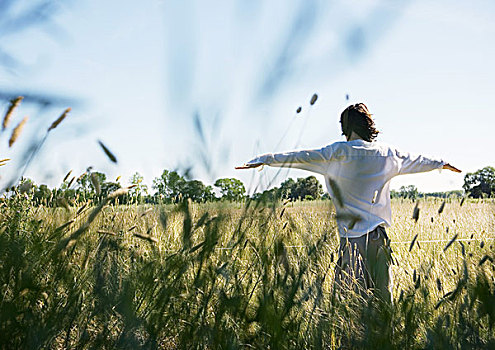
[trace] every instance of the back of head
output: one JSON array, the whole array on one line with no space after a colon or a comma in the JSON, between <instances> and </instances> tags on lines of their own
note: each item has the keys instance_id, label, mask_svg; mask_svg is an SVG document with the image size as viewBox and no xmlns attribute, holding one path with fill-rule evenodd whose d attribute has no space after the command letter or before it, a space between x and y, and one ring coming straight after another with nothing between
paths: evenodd
<instances>
[{"instance_id":1,"label":"back of head","mask_svg":"<svg viewBox=\"0 0 495 350\"><path fill-rule=\"evenodd\" d=\"M375 124L367 107L364 103L357 103L359 104L350 105L342 112L340 121L343 135L345 135L348 140L353 131L360 137L364 140L370 142L374 140L377 136L379 132L375 127Z\"/></svg>"}]
</instances>

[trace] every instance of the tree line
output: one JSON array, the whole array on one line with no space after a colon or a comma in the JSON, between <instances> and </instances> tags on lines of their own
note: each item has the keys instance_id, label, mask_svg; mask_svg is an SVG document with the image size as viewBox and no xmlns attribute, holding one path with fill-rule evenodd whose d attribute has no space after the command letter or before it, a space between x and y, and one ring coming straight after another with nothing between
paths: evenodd
<instances>
[{"instance_id":1,"label":"tree line","mask_svg":"<svg viewBox=\"0 0 495 350\"><path fill-rule=\"evenodd\" d=\"M234 178L221 178L216 180L213 185L205 185L201 180L189 179L175 171L164 170L160 176L153 179L151 189L144 182L143 176L137 172L131 176L130 181L131 188L125 196L120 197L119 203L126 204L167 204L176 203L187 199L200 203L220 201L240 202L248 198L246 189L241 180ZM67 174L58 188L49 188L46 184L37 185L31 179L23 178L18 185L8 190L24 193L30 193L36 203L51 206L69 207L75 204L90 201L97 203L106 197L112 192L122 187L119 176L115 181L109 181L106 174L88 168L86 172L78 177L71 175L71 171ZM305 200L318 199L322 197L323 189L321 185L313 175L306 178L288 179L282 185L260 193L255 193L251 198L255 199L278 200L276 199Z\"/></svg>"},{"instance_id":2,"label":"tree line","mask_svg":"<svg viewBox=\"0 0 495 350\"><path fill-rule=\"evenodd\" d=\"M294 179L290 178L286 180L279 186L248 196L244 184L237 178L218 178L213 185L206 185L200 180L189 179L175 171L164 170L160 176L154 179L150 190L144 182L144 177L137 172L129 178L132 187L126 196L122 197L119 201L124 204L160 204L175 203L187 199L200 203L219 201L239 202L249 198L266 202L281 200L303 200L330 199L315 176ZM104 198L110 193L122 187L118 177L115 181L108 181L106 174L88 168L86 172L77 178L69 172L64 178L60 187L51 189L46 185L36 185L31 179L22 179L19 185L9 190L31 193L36 203L52 206L67 206L88 201L98 202ZM414 199L428 197L459 197L467 195L474 198L483 198L495 196L495 168L489 166L472 173L465 174L463 190L459 190L444 192L422 193L413 185L403 186L398 190L391 190L391 198L405 198Z\"/></svg>"},{"instance_id":3,"label":"tree line","mask_svg":"<svg viewBox=\"0 0 495 350\"><path fill-rule=\"evenodd\" d=\"M419 192L415 185L401 186L399 190L391 190L391 198L407 198L412 199L432 197L439 197L443 198L468 196L472 198L491 198L495 197L495 167L487 166L472 173L467 173L464 178L463 190L457 190L442 192L437 192L425 193Z\"/></svg>"},{"instance_id":4,"label":"tree line","mask_svg":"<svg viewBox=\"0 0 495 350\"><path fill-rule=\"evenodd\" d=\"M414 200L420 198L441 198L460 197L464 197L466 193L462 190L455 190L440 192L420 192L415 185L409 185L407 186L402 186L397 190L391 190L390 194L392 199L393 198L411 199Z\"/></svg>"}]
</instances>

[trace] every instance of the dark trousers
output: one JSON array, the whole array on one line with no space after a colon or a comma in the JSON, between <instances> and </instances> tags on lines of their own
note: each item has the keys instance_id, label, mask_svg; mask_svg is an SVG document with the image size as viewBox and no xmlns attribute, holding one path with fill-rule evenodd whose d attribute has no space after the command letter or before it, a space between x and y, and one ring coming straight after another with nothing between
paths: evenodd
<instances>
[{"instance_id":1,"label":"dark trousers","mask_svg":"<svg viewBox=\"0 0 495 350\"><path fill-rule=\"evenodd\" d=\"M389 269L391 261L391 255L390 242L383 226L379 226L372 231L360 237L354 238L340 238L339 257L335 271L335 286L341 288L345 287L353 289L363 295L370 291L384 300L390 302L391 300L391 294L389 290Z\"/></svg>"}]
</instances>

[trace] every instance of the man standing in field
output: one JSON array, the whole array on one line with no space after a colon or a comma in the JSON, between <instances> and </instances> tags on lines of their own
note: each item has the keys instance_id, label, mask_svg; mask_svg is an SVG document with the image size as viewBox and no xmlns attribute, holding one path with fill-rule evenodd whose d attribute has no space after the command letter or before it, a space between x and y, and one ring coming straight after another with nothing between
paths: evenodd
<instances>
[{"instance_id":1,"label":"man standing in field","mask_svg":"<svg viewBox=\"0 0 495 350\"><path fill-rule=\"evenodd\" d=\"M402 152L391 146L374 141L379 133L365 104L359 103L348 107L342 112L340 120L342 131L348 141L336 142L320 149L262 155L235 169L245 169L254 168L264 165L296 168L318 173L324 176L328 191L335 205L338 230L340 237L339 259L337 263L335 279L337 284L348 283L354 277L364 289L370 289L385 300L390 301L389 283L390 249L385 227L389 227L391 223L390 180L397 175L425 172L442 168L457 172L461 171L440 159L434 159Z\"/></svg>"}]
</instances>

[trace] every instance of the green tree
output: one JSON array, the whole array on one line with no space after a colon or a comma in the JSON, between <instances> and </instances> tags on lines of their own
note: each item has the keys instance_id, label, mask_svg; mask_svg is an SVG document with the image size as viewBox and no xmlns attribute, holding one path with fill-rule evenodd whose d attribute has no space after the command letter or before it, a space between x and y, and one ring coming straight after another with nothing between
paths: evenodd
<instances>
[{"instance_id":1,"label":"green tree","mask_svg":"<svg viewBox=\"0 0 495 350\"><path fill-rule=\"evenodd\" d=\"M35 191L37 186L34 183L31 179L27 178L21 178L19 183L17 186L17 191L20 193L30 193Z\"/></svg>"},{"instance_id":2,"label":"green tree","mask_svg":"<svg viewBox=\"0 0 495 350\"><path fill-rule=\"evenodd\" d=\"M35 189L33 197L36 203L40 204L49 205L51 201L52 197L52 192L48 187L47 185L43 184L40 185L40 186Z\"/></svg>"},{"instance_id":3,"label":"green tree","mask_svg":"<svg viewBox=\"0 0 495 350\"><path fill-rule=\"evenodd\" d=\"M57 192L58 197L62 196L67 199L76 199L77 196L84 201L90 199L97 201L102 199L121 187L120 183L116 182L106 182L107 176L101 172L91 172L91 168L88 169L77 181L79 187L77 190L67 189L64 183Z\"/></svg>"},{"instance_id":4,"label":"green tree","mask_svg":"<svg viewBox=\"0 0 495 350\"><path fill-rule=\"evenodd\" d=\"M280 198L285 199L292 199L292 191L295 187L296 182L291 178L290 178L282 182L279 190L280 194Z\"/></svg>"},{"instance_id":5,"label":"green tree","mask_svg":"<svg viewBox=\"0 0 495 350\"><path fill-rule=\"evenodd\" d=\"M240 180L233 178L222 178L224 179L219 179L215 182L214 186L219 188L222 196L221 198L226 200L233 201L238 201L242 200L245 196L246 192L245 188L243 184Z\"/></svg>"},{"instance_id":6,"label":"green tree","mask_svg":"<svg viewBox=\"0 0 495 350\"><path fill-rule=\"evenodd\" d=\"M495 167L488 166L473 173L469 173L465 175L463 189L468 193L470 197L478 198L486 196L491 196L495 194Z\"/></svg>"},{"instance_id":7,"label":"green tree","mask_svg":"<svg viewBox=\"0 0 495 350\"><path fill-rule=\"evenodd\" d=\"M267 190L266 190L261 193L257 193L253 194L251 198L256 201L259 201L265 203L270 202L274 202L281 199L280 194L281 196L281 192L280 188L274 187L274 188Z\"/></svg>"},{"instance_id":8,"label":"green tree","mask_svg":"<svg viewBox=\"0 0 495 350\"><path fill-rule=\"evenodd\" d=\"M401 198L417 199L417 198L419 194L418 189L413 185L410 185L406 186L401 186L398 192L398 197Z\"/></svg>"},{"instance_id":9,"label":"green tree","mask_svg":"<svg viewBox=\"0 0 495 350\"><path fill-rule=\"evenodd\" d=\"M137 172L131 176L130 183L136 186L129 190L129 196L134 203L142 204L144 202L144 198L148 195L148 187L147 185L143 183L144 179L142 175Z\"/></svg>"},{"instance_id":10,"label":"green tree","mask_svg":"<svg viewBox=\"0 0 495 350\"><path fill-rule=\"evenodd\" d=\"M109 195L111 193L121 188L121 184L117 182L103 182L101 185L101 197L105 197Z\"/></svg>"},{"instance_id":11,"label":"green tree","mask_svg":"<svg viewBox=\"0 0 495 350\"><path fill-rule=\"evenodd\" d=\"M183 194L183 198L189 198L194 201L201 202L212 201L216 199L211 186L205 186L201 181L197 180L189 180L184 185Z\"/></svg>"},{"instance_id":12,"label":"green tree","mask_svg":"<svg viewBox=\"0 0 495 350\"><path fill-rule=\"evenodd\" d=\"M306 199L311 200L320 198L323 192L323 188L315 176L311 176L304 178L298 178L291 190L291 196L290 194L291 199L302 199L302 200Z\"/></svg>"},{"instance_id":13,"label":"green tree","mask_svg":"<svg viewBox=\"0 0 495 350\"><path fill-rule=\"evenodd\" d=\"M91 168L88 168L86 172L82 176L77 179L77 183L79 184L78 193L84 200L92 199L96 199L101 193L101 186L106 180L106 174L99 172L91 172Z\"/></svg>"},{"instance_id":14,"label":"green tree","mask_svg":"<svg viewBox=\"0 0 495 350\"><path fill-rule=\"evenodd\" d=\"M420 197L423 196L427 198L429 197L440 198L448 198L455 197L459 198L464 196L464 191L462 190L450 190L452 191L438 192L432 192L428 193L420 194Z\"/></svg>"},{"instance_id":15,"label":"green tree","mask_svg":"<svg viewBox=\"0 0 495 350\"><path fill-rule=\"evenodd\" d=\"M154 179L152 188L157 191L154 196L156 200L162 200L169 203L188 198L194 201L199 202L214 201L216 198L212 186L206 186L199 180L191 180L189 181L175 171L164 170L161 176Z\"/></svg>"},{"instance_id":16,"label":"green tree","mask_svg":"<svg viewBox=\"0 0 495 350\"><path fill-rule=\"evenodd\" d=\"M169 203L178 201L182 196L185 188L186 180L180 175L176 171L172 171L164 170L161 176L153 180L152 188L157 191L158 196L163 196L164 201Z\"/></svg>"}]
</instances>

